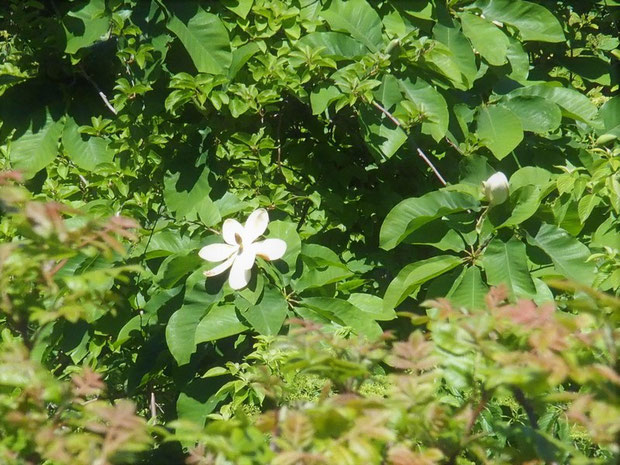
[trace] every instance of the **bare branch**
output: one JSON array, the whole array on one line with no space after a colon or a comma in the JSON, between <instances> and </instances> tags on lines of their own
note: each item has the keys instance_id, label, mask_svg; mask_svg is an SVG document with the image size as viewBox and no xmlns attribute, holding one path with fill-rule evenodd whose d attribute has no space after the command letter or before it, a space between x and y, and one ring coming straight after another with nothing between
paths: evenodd
<instances>
[{"instance_id":1,"label":"bare branch","mask_svg":"<svg viewBox=\"0 0 620 465\"><path fill-rule=\"evenodd\" d=\"M435 175L442 184L444 187L448 184L436 168L424 153L419 147L417 147L417 151L418 155L422 158L431 169L434 173Z\"/></svg>"},{"instance_id":2,"label":"bare branch","mask_svg":"<svg viewBox=\"0 0 620 465\"><path fill-rule=\"evenodd\" d=\"M443 186L447 186L447 183L443 177L437 169L426 155L420 148L416 146L416 150L418 154L431 169ZM377 102L373 100L372 105L378 109L389 119L398 127L402 127L402 123L391 113L385 108Z\"/></svg>"},{"instance_id":3,"label":"bare branch","mask_svg":"<svg viewBox=\"0 0 620 465\"><path fill-rule=\"evenodd\" d=\"M108 109L115 115L117 115L116 109L114 108L105 94L94 80L88 75L80 64L79 67L81 73L91 84L95 89L102 100Z\"/></svg>"}]
</instances>

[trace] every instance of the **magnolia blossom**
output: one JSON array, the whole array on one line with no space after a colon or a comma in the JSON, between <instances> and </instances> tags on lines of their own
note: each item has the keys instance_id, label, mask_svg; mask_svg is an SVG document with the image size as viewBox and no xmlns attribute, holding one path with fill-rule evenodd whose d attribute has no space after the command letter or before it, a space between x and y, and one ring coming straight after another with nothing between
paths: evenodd
<instances>
[{"instance_id":1,"label":"magnolia blossom","mask_svg":"<svg viewBox=\"0 0 620 465\"><path fill-rule=\"evenodd\" d=\"M276 260L283 256L287 247L286 242L280 239L272 238L255 242L265 231L269 222L268 212L261 208L251 213L244 226L234 219L228 219L223 223L222 234L225 243L208 244L199 251L199 255L202 259L212 262L223 262L209 270L204 272L204 276L211 277L222 273L230 268L229 281L230 287L236 290L244 288L248 284L251 277L251 271L257 255L267 260Z\"/></svg>"},{"instance_id":2,"label":"magnolia blossom","mask_svg":"<svg viewBox=\"0 0 620 465\"><path fill-rule=\"evenodd\" d=\"M497 172L488 178L487 181L483 182L483 187L486 199L487 199L490 205L499 205L507 200L509 193L509 182L505 175L501 172Z\"/></svg>"}]
</instances>

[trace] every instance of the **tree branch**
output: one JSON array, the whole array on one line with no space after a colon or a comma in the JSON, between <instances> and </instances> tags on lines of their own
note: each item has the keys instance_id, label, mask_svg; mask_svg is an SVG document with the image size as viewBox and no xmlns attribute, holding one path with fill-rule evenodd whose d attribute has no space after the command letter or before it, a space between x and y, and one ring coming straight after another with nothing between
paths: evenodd
<instances>
[{"instance_id":1,"label":"tree branch","mask_svg":"<svg viewBox=\"0 0 620 465\"><path fill-rule=\"evenodd\" d=\"M117 115L117 111L112 105L105 94L94 80L88 75L84 69L81 64L78 66L81 73L91 84L95 89L102 100L108 109L115 115Z\"/></svg>"},{"instance_id":2,"label":"tree branch","mask_svg":"<svg viewBox=\"0 0 620 465\"><path fill-rule=\"evenodd\" d=\"M444 187L448 184L443 177L437 169L423 151L416 145L416 149L417 153L423 160L431 169L437 178ZM385 108L377 102L373 100L372 105L379 110L398 127L402 127L402 123L391 113Z\"/></svg>"}]
</instances>

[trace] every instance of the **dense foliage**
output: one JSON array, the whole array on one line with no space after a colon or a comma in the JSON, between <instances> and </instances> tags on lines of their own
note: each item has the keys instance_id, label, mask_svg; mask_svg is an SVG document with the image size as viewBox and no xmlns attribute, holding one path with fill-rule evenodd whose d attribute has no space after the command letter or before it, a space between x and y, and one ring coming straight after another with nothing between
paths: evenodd
<instances>
[{"instance_id":1,"label":"dense foliage","mask_svg":"<svg viewBox=\"0 0 620 465\"><path fill-rule=\"evenodd\" d=\"M382 463L570 463L614 462L618 457L618 303L613 296L620 287L620 113L617 28L619 5L616 1L434 0L110 0L38 1L4 0L0 12L0 461L11 463L179 463L213 464ZM224 225L267 214L270 218L265 238L285 240L286 254L251 256L249 285L235 284L227 272L205 278L204 247L225 241L239 254L258 238L240 230L231 237ZM301 332L286 323L298 318ZM399 342L387 342L385 329Z\"/></svg>"}]
</instances>

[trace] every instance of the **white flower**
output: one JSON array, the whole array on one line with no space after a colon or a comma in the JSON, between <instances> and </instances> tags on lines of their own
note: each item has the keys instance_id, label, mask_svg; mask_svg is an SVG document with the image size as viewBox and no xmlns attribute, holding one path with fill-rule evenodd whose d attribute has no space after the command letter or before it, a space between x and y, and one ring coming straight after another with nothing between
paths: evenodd
<instances>
[{"instance_id":1,"label":"white flower","mask_svg":"<svg viewBox=\"0 0 620 465\"><path fill-rule=\"evenodd\" d=\"M287 247L286 242L280 239L272 238L256 242L256 239L264 233L269 222L268 212L261 208L251 213L244 226L234 219L228 219L223 222L222 235L225 243L210 244L204 247L199 251L199 255L202 259L212 262L223 262L210 270L204 272L205 276L210 277L220 274L230 268L229 281L230 287L236 290L244 288L248 284L251 277L251 271L257 255L267 260L276 260L283 256Z\"/></svg>"},{"instance_id":2,"label":"white flower","mask_svg":"<svg viewBox=\"0 0 620 465\"><path fill-rule=\"evenodd\" d=\"M502 172L498 172L489 177L487 181L483 182L483 187L486 198L491 206L501 204L507 200L509 193L509 183L507 178Z\"/></svg>"}]
</instances>

